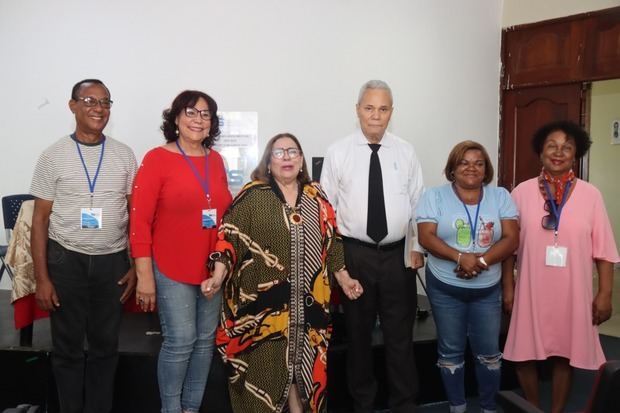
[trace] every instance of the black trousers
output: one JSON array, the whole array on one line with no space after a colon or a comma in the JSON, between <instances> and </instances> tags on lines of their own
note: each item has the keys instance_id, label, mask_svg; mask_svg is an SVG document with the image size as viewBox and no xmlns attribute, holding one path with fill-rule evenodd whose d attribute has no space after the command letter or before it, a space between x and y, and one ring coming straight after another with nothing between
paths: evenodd
<instances>
[{"instance_id":1,"label":"black trousers","mask_svg":"<svg viewBox=\"0 0 620 413\"><path fill-rule=\"evenodd\" d=\"M404 245L388 251L381 251L351 242L344 243L346 265L351 277L358 279L364 288L363 296L351 302L342 294L348 339L347 356L347 372L349 392L353 398L356 413L372 413L377 387L372 360L371 335L378 313L383 334L390 408L393 413L415 412L418 385L413 346L413 332L417 303L417 295L416 272L404 267Z\"/></svg>"},{"instance_id":2,"label":"black trousers","mask_svg":"<svg viewBox=\"0 0 620 413\"><path fill-rule=\"evenodd\" d=\"M52 357L52 369L55 377L58 393L61 413L107 413L112 410L114 381L118 357L118 339L122 310L120 299L125 286L120 286L116 283L126 274L130 266L126 251L104 255L87 255L68 250L51 239L48 243L47 259L49 275L59 297L60 307L50 313L53 352ZM84 348L85 339L87 343L87 351L85 355Z\"/></svg>"}]
</instances>

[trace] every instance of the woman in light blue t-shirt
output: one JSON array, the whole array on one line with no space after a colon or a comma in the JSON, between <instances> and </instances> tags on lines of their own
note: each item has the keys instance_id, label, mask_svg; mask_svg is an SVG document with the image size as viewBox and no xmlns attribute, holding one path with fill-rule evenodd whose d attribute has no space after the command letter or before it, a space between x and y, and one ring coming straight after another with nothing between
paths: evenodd
<instances>
[{"instance_id":1,"label":"woman in light blue t-shirt","mask_svg":"<svg viewBox=\"0 0 620 413\"><path fill-rule=\"evenodd\" d=\"M502 354L498 344L501 316L501 262L513 253L518 245L518 215L516 207L508 192L503 188L489 186L494 172L488 155L482 144L466 140L456 145L449 155L444 172L450 184L427 189L417 206L418 240L429 253L426 272L428 294L437 328L438 340L438 364L452 413L463 413L466 409L464 382L464 354L468 338L475 360L475 366L482 411L486 413L496 412L495 394L499 389Z\"/></svg>"}]
</instances>

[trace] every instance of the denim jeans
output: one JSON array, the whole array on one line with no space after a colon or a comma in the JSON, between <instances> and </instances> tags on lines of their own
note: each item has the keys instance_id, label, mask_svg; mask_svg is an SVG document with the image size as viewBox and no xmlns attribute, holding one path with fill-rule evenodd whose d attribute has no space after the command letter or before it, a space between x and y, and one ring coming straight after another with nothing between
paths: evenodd
<instances>
[{"instance_id":1,"label":"denim jeans","mask_svg":"<svg viewBox=\"0 0 620 413\"><path fill-rule=\"evenodd\" d=\"M47 245L47 262L49 275L60 301L60 307L50 313L52 344L52 369L56 382L61 412L66 413L106 413L111 411L113 406L114 382L118 358L118 341L122 310L120 298L126 286L117 283L127 272L130 267L126 249L116 253L101 255L88 255L66 249L58 243L50 239ZM88 345L88 349L85 355L84 348L85 339Z\"/></svg>"},{"instance_id":2,"label":"denim jeans","mask_svg":"<svg viewBox=\"0 0 620 413\"><path fill-rule=\"evenodd\" d=\"M157 297L157 303L163 339L158 361L158 380L163 413L180 413L184 411L199 412L211 364L215 342L215 334L221 307L221 292L210 299L205 298L200 290L200 285L186 284L172 280L160 272L154 263Z\"/></svg>"},{"instance_id":3,"label":"denim jeans","mask_svg":"<svg viewBox=\"0 0 620 413\"><path fill-rule=\"evenodd\" d=\"M498 345L501 317L501 296L500 283L490 287L479 289L452 286L437 279L427 268L426 273L427 290L437 330L438 340L438 365L450 405L450 413L465 413L466 407L464 380L464 355L468 339L474 357L480 404L483 412L496 412L495 397L500 385L502 356Z\"/></svg>"}]
</instances>

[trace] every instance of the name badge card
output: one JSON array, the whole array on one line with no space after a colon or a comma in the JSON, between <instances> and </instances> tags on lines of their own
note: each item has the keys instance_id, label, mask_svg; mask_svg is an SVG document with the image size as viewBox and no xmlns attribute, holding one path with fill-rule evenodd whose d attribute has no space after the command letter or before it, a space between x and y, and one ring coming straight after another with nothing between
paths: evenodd
<instances>
[{"instance_id":1,"label":"name badge card","mask_svg":"<svg viewBox=\"0 0 620 413\"><path fill-rule=\"evenodd\" d=\"M102 208L81 208L81 229L102 229Z\"/></svg>"},{"instance_id":2,"label":"name badge card","mask_svg":"<svg viewBox=\"0 0 620 413\"><path fill-rule=\"evenodd\" d=\"M209 229L216 228L217 218L217 210L213 208L209 208L211 209L206 209L202 210L202 228L205 229Z\"/></svg>"},{"instance_id":3,"label":"name badge card","mask_svg":"<svg viewBox=\"0 0 620 413\"><path fill-rule=\"evenodd\" d=\"M546 265L554 267L566 267L567 261L567 247L558 246L554 245L555 246L546 246Z\"/></svg>"}]
</instances>

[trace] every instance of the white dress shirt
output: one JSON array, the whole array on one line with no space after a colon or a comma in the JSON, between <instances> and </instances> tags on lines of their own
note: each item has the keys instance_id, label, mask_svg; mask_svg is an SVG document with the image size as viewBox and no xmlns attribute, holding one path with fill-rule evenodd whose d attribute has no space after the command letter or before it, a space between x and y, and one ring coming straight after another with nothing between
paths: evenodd
<instances>
[{"instance_id":1,"label":"white dress shirt","mask_svg":"<svg viewBox=\"0 0 620 413\"><path fill-rule=\"evenodd\" d=\"M375 242L366 234L368 203L368 187L370 156L372 152L361 130L357 131L343 139L336 142L329 147L322 167L321 184L337 214L337 224L342 235L371 243ZM381 146L378 152L381 165L388 232L387 236L379 243L384 244L395 242L405 237L410 238L407 244L417 251L422 251L412 232L415 225L415 212L417 203L423 191L423 182L421 166L412 145L406 141L386 131L380 142ZM405 253L408 259L408 247Z\"/></svg>"}]
</instances>

